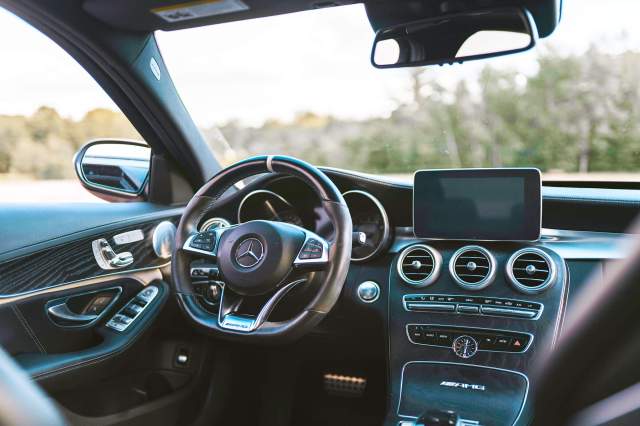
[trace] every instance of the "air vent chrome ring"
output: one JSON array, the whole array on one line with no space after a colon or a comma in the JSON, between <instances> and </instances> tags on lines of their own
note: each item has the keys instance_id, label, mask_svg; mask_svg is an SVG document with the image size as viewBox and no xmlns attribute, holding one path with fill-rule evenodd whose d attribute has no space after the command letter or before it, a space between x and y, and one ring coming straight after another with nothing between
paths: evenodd
<instances>
[{"instance_id":1,"label":"air vent chrome ring","mask_svg":"<svg viewBox=\"0 0 640 426\"><path fill-rule=\"evenodd\" d=\"M496 273L496 266L497 264L494 256L488 250L483 247L475 245L468 246L465 246L459 249L454 253L449 262L449 271L452 278L459 286L467 290L472 290L472 291L484 289L494 281ZM478 266L476 262L471 261L466 265L470 272L475 272L477 268L487 268L485 276L477 281L465 281L456 270L456 264L459 258L468 252L477 252L486 258L487 266ZM474 278L478 278L479 274L473 274Z\"/></svg>"},{"instance_id":2,"label":"air vent chrome ring","mask_svg":"<svg viewBox=\"0 0 640 426\"><path fill-rule=\"evenodd\" d=\"M219 228L223 228L230 227L231 223L226 219L219 217L215 217L208 219L199 226L199 231L202 232L212 229Z\"/></svg>"},{"instance_id":3,"label":"air vent chrome ring","mask_svg":"<svg viewBox=\"0 0 640 426\"><path fill-rule=\"evenodd\" d=\"M527 294L534 294L539 293L545 290L555 283L557 274L557 267L551 256L541 249L533 247L528 247L519 250L512 254L506 265L506 274L511 284L518 290ZM514 268L515 262L519 260L519 258L526 254L530 254L540 256L546 263L548 267L548 273L546 279L536 286L528 286L521 283L514 274ZM528 265L527 268L532 267L531 271L525 271L528 273L536 273L534 265Z\"/></svg>"},{"instance_id":4,"label":"air vent chrome ring","mask_svg":"<svg viewBox=\"0 0 640 426\"><path fill-rule=\"evenodd\" d=\"M430 246L423 244L414 244L404 249L399 256L397 264L397 269L398 273L404 282L414 287L425 287L435 282L438 278L440 274L442 263L442 256L437 250ZM408 277L405 272L403 266L409 255L416 250L421 250L431 257L432 263L432 268L425 278L418 280L413 279ZM420 261L413 266L417 269L425 265L419 265Z\"/></svg>"}]
</instances>

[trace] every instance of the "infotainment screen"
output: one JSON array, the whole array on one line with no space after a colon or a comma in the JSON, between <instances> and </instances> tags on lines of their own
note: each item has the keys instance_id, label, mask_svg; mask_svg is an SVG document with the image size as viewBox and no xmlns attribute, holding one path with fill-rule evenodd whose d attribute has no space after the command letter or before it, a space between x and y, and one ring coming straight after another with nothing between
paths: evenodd
<instances>
[{"instance_id":1,"label":"infotainment screen","mask_svg":"<svg viewBox=\"0 0 640 426\"><path fill-rule=\"evenodd\" d=\"M414 230L415 236L423 238L463 240L480 240L533 241L539 239L541 226L541 177L539 169L527 168L505 168L503 169L478 169L428 170L416 172L414 179L413 212Z\"/></svg>"}]
</instances>

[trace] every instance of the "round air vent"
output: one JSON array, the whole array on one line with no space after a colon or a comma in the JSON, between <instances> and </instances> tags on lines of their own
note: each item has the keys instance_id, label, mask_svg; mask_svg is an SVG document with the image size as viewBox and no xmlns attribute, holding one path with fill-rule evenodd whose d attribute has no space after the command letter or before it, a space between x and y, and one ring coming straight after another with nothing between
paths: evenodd
<instances>
[{"instance_id":1,"label":"round air vent","mask_svg":"<svg viewBox=\"0 0 640 426\"><path fill-rule=\"evenodd\" d=\"M439 252L429 246L421 244L417 244L407 247L400 255L397 265L398 272L402 279L408 284L415 287L424 287L429 285L434 282L438 278L440 271L442 262L442 258Z\"/></svg>"},{"instance_id":2,"label":"round air vent","mask_svg":"<svg viewBox=\"0 0 640 426\"><path fill-rule=\"evenodd\" d=\"M555 264L547 253L540 249L534 248L524 248L514 253L510 258L506 267L506 273L512 284L517 289L528 294L541 292L549 287L555 282L556 270Z\"/></svg>"},{"instance_id":3,"label":"round air vent","mask_svg":"<svg viewBox=\"0 0 640 426\"><path fill-rule=\"evenodd\" d=\"M456 251L453 255L449 263L449 270L452 277L460 286L468 290L479 290L484 288L491 284L495 278L496 268L496 262L492 254L484 248L479 246L465 246Z\"/></svg>"}]
</instances>

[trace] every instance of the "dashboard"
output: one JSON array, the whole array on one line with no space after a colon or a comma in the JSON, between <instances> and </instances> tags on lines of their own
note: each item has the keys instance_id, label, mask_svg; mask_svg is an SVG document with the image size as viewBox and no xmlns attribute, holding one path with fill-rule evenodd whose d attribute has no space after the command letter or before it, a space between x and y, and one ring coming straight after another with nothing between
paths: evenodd
<instances>
[{"instance_id":1,"label":"dashboard","mask_svg":"<svg viewBox=\"0 0 640 426\"><path fill-rule=\"evenodd\" d=\"M378 177L326 168L326 173L340 189L351 213L353 225L352 262L340 302L318 328L317 333L355 339L362 348L362 358L376 351L383 354L387 373L387 393L386 424L409 426L426 410L453 411L473 425L527 424L531 416L531 379L535 362L560 336L566 311L589 277L602 275L611 264L624 257L626 245L636 237L623 232L640 208L640 204L603 203L601 195L589 189L540 187L532 199L528 191L522 204L537 210L537 217L509 206L509 221L516 217L534 224L524 237L486 239L457 235L455 239L432 237L416 231L415 183L391 181ZM334 230L310 187L294 178L273 175L264 175L223 197L218 207L201 221L200 230L260 219L283 221L301 226L331 241ZM203 299L213 313L216 309L216 291L206 264L192 265L193 284L201 283ZM613 220L602 222L603 207Z\"/></svg>"}]
</instances>

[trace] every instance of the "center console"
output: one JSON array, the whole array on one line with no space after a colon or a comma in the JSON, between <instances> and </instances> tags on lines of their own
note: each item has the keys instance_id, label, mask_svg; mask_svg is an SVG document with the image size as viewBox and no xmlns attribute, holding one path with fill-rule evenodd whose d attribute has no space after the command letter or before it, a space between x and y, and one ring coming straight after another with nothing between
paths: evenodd
<instances>
[{"instance_id":1,"label":"center console","mask_svg":"<svg viewBox=\"0 0 640 426\"><path fill-rule=\"evenodd\" d=\"M391 401L386 425L412 426L428 412L455 416L459 425L504 425L527 424L531 416L531 372L538 355L553 345L561 324L567 289L567 270L563 260L558 254L539 244L539 197L531 170L510 170L502 172L465 171L462 177L451 171L427 173L426 181L418 182L419 171L416 175L414 198L414 226L401 241L402 249L390 273L388 323ZM419 188L430 190L429 203L425 203ZM449 224L450 220L467 220L465 225ZM501 179L501 172L512 181L506 184ZM440 226L426 222L439 217ZM455 212L448 214L438 210L444 207ZM538 221L536 230L526 221ZM474 188L469 187L469 182L479 182ZM429 232L438 232L437 236L431 239ZM479 238L464 232L482 234ZM464 178L458 182L443 181ZM506 212L501 219L500 208Z\"/></svg>"}]
</instances>

